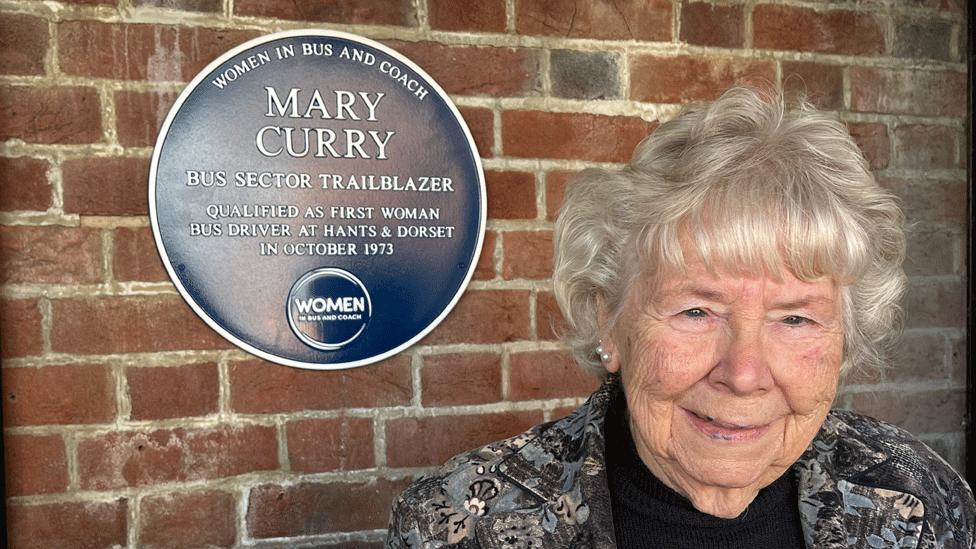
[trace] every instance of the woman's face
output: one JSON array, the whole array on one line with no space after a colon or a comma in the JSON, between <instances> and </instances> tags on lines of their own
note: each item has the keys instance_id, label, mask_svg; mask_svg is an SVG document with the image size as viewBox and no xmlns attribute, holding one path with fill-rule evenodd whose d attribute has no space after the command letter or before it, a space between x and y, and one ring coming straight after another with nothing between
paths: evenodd
<instances>
[{"instance_id":1,"label":"woman's face","mask_svg":"<svg viewBox=\"0 0 976 549\"><path fill-rule=\"evenodd\" d=\"M711 274L700 260L690 263L686 272L660 275L654 283L638 281L630 292L621 317L605 341L612 356L606 365L611 372L619 370L627 399L632 434L643 461L658 478L686 497L701 511L728 518L740 515L760 489L773 482L797 460L821 427L836 392L842 359L842 323L840 290L829 278L805 283L782 267L778 276L744 275L719 271Z\"/></svg>"}]
</instances>

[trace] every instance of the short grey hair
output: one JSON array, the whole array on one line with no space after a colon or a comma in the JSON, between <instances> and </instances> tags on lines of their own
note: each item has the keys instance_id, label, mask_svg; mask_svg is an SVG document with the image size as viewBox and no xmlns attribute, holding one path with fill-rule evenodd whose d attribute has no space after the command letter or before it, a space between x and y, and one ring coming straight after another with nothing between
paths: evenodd
<instances>
[{"instance_id":1,"label":"short grey hair","mask_svg":"<svg viewBox=\"0 0 976 549\"><path fill-rule=\"evenodd\" d=\"M620 314L631 286L640 276L653 276L661 267L685 267L679 236L689 238L710 270L716 265L740 270L777 272L781 262L802 281L828 276L841 286L844 332L843 371L882 368L886 347L901 330L901 300L907 282L902 266L905 255L904 216L896 198L877 184L864 158L844 125L801 100L788 109L780 92L736 86L715 101L687 105L676 118L662 125L638 145L629 164L620 169L589 169L579 173L569 187L555 227L554 292L567 325L563 337L581 366L602 370L594 351L600 332L597 303L602 300L609 330Z\"/></svg>"}]
</instances>

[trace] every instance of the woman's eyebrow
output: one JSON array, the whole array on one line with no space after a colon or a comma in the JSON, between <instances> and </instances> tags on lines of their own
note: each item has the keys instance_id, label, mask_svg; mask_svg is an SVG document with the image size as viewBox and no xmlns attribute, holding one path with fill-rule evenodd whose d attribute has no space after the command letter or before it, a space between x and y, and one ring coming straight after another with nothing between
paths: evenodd
<instances>
[{"instance_id":1,"label":"woman's eyebrow","mask_svg":"<svg viewBox=\"0 0 976 549\"><path fill-rule=\"evenodd\" d=\"M771 309L779 310L780 309L797 309L807 307L813 305L832 305L835 301L831 298L826 296L814 294L791 300L776 301L771 304Z\"/></svg>"}]
</instances>

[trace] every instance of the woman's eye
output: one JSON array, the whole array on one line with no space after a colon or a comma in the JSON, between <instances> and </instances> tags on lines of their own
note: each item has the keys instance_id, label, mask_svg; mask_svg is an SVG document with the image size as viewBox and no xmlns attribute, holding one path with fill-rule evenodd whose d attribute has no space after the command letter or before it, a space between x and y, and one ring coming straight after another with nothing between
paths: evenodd
<instances>
[{"instance_id":1,"label":"woman's eye","mask_svg":"<svg viewBox=\"0 0 976 549\"><path fill-rule=\"evenodd\" d=\"M690 318L704 318L708 316L706 312L700 308L692 308L682 312L683 315Z\"/></svg>"},{"instance_id":2,"label":"woman's eye","mask_svg":"<svg viewBox=\"0 0 976 549\"><path fill-rule=\"evenodd\" d=\"M785 324L792 325L796 326L805 324L810 322L810 320L804 317L799 316L795 315L791 315L784 318L783 321Z\"/></svg>"}]
</instances>

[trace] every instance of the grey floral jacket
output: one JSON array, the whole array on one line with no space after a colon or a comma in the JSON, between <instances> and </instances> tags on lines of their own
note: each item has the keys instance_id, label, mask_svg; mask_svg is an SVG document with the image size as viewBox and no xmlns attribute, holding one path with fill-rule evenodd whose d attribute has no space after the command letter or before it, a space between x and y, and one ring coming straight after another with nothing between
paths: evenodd
<instances>
[{"instance_id":1,"label":"grey floral jacket","mask_svg":"<svg viewBox=\"0 0 976 549\"><path fill-rule=\"evenodd\" d=\"M391 548L440 547L510 549L541 548L615 548L613 528L605 470L603 424L617 380L612 376L575 413L558 421L537 426L520 435L454 457L436 474L419 479L395 500L386 545ZM974 548L974 500L968 485L937 455L900 428L849 412L832 411L808 449L792 468L798 482L798 504L806 545L810 548L906 548L935 549Z\"/></svg>"}]
</instances>

